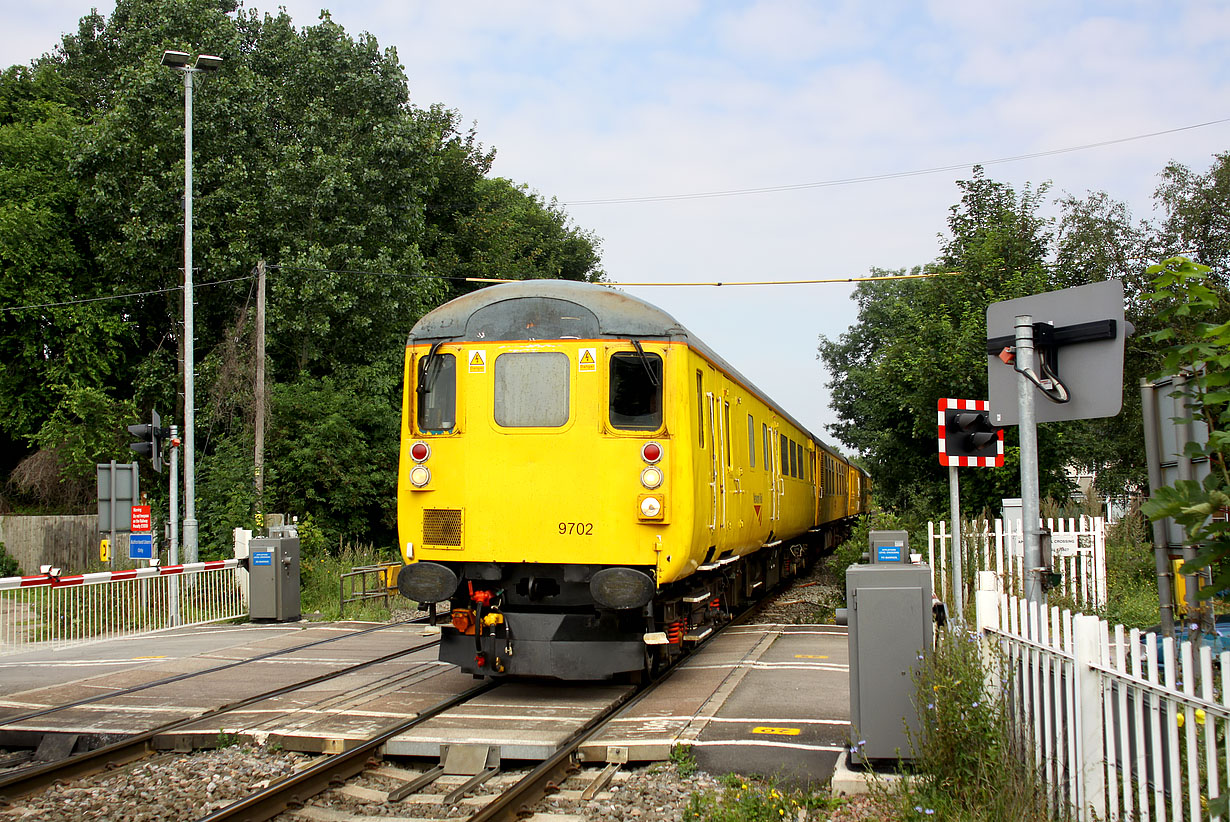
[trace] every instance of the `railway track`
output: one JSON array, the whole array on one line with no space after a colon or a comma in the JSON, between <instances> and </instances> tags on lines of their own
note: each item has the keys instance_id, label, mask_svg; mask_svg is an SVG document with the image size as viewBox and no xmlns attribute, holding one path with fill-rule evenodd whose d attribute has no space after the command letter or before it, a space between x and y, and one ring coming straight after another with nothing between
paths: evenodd
<instances>
[{"instance_id":1,"label":"railway track","mask_svg":"<svg viewBox=\"0 0 1230 822\"><path fill-rule=\"evenodd\" d=\"M497 688L502 683L486 683L420 714L410 721L396 724L343 752L300 763L298 771L288 776L271 778L272 783L224 807L220 801L202 802L198 813L154 818L215 819L268 819L286 813L284 818L339 822L392 814L403 818L496 820L517 818L536 805L542 807L543 796L558 791L564 799L585 801L610 796L603 791L612 779L622 779L618 764L582 770L577 763L577 748L615 712L648 695L671 675L668 668L654 683L619 700L608 710L598 711L544 762L530 769L503 770L498 758L488 762L489 752L464 745L454 747L450 774L437 774L435 781L427 781L421 772L381 761L381 749L389 739L420 723L443 714ZM152 738L180 724L172 723L97 752L92 757L81 756L0 779L0 796L17 798L53 783L109 769L112 775L147 763L164 761L153 755ZM225 706L215 716L296 688L292 685ZM321 681L400 656L402 651L312 680ZM723 628L739 624L755 614L755 605ZM285 654L321 643L315 641L280 651ZM191 760L179 760L181 772L192 768ZM84 792L92 788L74 787L69 790ZM201 715L188 720L199 724Z\"/></svg>"},{"instance_id":2,"label":"railway track","mask_svg":"<svg viewBox=\"0 0 1230 822\"><path fill-rule=\"evenodd\" d=\"M0 805L9 805L15 799L40 790L56 782L80 778L129 764L155 754L154 742L156 738L244 708L403 657L438 644L436 640L425 644L403 649L333 671L258 693L205 712L168 722L95 749L43 764L28 766L0 777ZM76 705L95 703L97 699L88 699L33 713L32 716L41 716ZM111 698L152 687L154 683L147 683L141 686L106 695ZM304 644L282 652L288 653L339 638ZM183 676L161 679L161 684L183 681ZM234 664L226 664L213 670L229 668Z\"/></svg>"},{"instance_id":3,"label":"railway track","mask_svg":"<svg viewBox=\"0 0 1230 822\"><path fill-rule=\"evenodd\" d=\"M296 773L203 818L200 822L261 821L288 811L297 817L324 822L352 822L389 815L360 813L356 806L413 804L415 821L467 819L471 822L504 822L528 817L531 807L572 779L577 785L574 791L582 801L592 799L608 786L620 767L620 763L609 764L590 779L582 776L576 752L612 716L651 696L671 676L674 664L650 682L616 700L592 716L562 742L548 758L524 773L502 775L498 747L482 745L453 745L442 751L439 765L422 773L388 766L380 758L381 748L391 739L500 685L490 682L401 724L392 727L349 751L327 757ZM323 805L310 804L308 798L334 792L343 804L356 809L343 811ZM712 635L748 620L756 611L755 603ZM453 775L448 794L422 792L437 787L437 780ZM359 777L382 785L374 788L348 784Z\"/></svg>"},{"instance_id":4,"label":"railway track","mask_svg":"<svg viewBox=\"0 0 1230 822\"><path fill-rule=\"evenodd\" d=\"M115 691L84 698L23 714L0 718L0 725L9 725L21 723L52 714L74 708L120 698L151 689L219 672L345 640L409 624L425 623L427 617L418 617L375 626L346 634L313 641L200 670L161 678Z\"/></svg>"}]
</instances>

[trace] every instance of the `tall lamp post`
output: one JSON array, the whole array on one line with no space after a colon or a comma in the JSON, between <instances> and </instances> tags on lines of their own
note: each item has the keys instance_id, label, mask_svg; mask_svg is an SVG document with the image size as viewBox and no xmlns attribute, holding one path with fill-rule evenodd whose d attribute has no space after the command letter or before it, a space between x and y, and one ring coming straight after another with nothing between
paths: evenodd
<instances>
[{"instance_id":1,"label":"tall lamp post","mask_svg":"<svg viewBox=\"0 0 1230 822\"><path fill-rule=\"evenodd\" d=\"M194 384L193 254L192 245L193 215L192 209L193 189L192 164L192 116L193 78L196 73L219 69L223 58L210 55L198 55L194 64L190 64L190 54L168 50L162 55L161 64L182 71L184 76L185 122L184 266L184 461L185 513L183 523L183 544L186 562L198 562L198 527L195 515Z\"/></svg>"}]
</instances>

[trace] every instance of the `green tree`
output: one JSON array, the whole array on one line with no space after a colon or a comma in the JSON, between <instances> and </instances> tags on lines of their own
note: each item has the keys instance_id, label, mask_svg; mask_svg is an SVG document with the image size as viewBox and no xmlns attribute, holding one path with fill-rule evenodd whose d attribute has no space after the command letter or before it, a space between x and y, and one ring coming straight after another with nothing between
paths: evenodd
<instances>
[{"instance_id":1,"label":"green tree","mask_svg":"<svg viewBox=\"0 0 1230 822\"><path fill-rule=\"evenodd\" d=\"M221 547L251 504L253 270L259 260L268 261L268 377L272 385L266 510L316 508L315 521L330 534L390 534L404 337L420 315L456 292L445 276L562 277L592 279L600 275L596 238L571 224L561 210L512 182L487 179L494 153L460 128L460 115L442 106L416 107L396 54L365 34L353 38L324 13L315 24L297 28L285 11L267 15L228 0L119 0L109 18L94 11L52 52L30 67L9 69L0 84L0 307L45 306L36 310L0 312L0 351L24 367L0 373L0 437L20 459L53 445L48 420L71 418L82 396L144 414L150 406L182 421L176 390L181 381L183 121L182 75L158 64L164 49L219 54L223 69L197 78L194 96L194 222L199 514L207 537ZM80 438L104 450L88 459L117 457L112 430L97 429ZM119 294L138 296L62 307L43 304ZM69 472L80 449L41 464ZM87 426L115 425L96 413ZM303 436L299 447L280 431ZM313 471L308 456L325 461Z\"/></svg>"},{"instance_id":2,"label":"green tree","mask_svg":"<svg viewBox=\"0 0 1230 822\"><path fill-rule=\"evenodd\" d=\"M855 293L859 319L836 340L821 337L819 351L829 373L832 404L841 421L833 427L839 438L862 454L877 486L877 496L893 510L925 517L942 508L947 497L947 471L939 463L936 444L937 401L942 397L981 398L986 396L985 314L988 303L1046 290L1048 273L1044 263L1050 235L1049 222L1037 215L1046 187L1017 194L1008 185L986 179L978 167L972 180L960 181L961 201L949 210L950 237L944 238L940 260L926 268L933 273L948 272L929 279L859 284ZM1010 442L1004 470L979 469L962 472L962 494L967 510L997 507L1001 498L1016 495L1018 451ZM1059 462L1060 443L1052 437L1039 440L1044 492L1066 496L1066 483Z\"/></svg>"}]
</instances>

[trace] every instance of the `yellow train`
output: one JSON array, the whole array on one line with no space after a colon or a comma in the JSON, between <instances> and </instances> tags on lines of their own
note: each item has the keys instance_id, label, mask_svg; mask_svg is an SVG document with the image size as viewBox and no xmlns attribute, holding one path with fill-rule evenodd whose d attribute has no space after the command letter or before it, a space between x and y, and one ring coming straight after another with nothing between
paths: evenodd
<instances>
[{"instance_id":1,"label":"yellow train","mask_svg":"<svg viewBox=\"0 0 1230 822\"><path fill-rule=\"evenodd\" d=\"M869 477L811 434L663 310L607 286L548 279L495 285L451 301L424 316L412 329L406 350L398 496L399 537L404 561L398 587L406 598L431 606L449 600L450 618L442 628L440 658L477 675L599 679L645 673L714 629L738 605L801 570L811 558L833 548L868 502Z\"/></svg>"}]
</instances>

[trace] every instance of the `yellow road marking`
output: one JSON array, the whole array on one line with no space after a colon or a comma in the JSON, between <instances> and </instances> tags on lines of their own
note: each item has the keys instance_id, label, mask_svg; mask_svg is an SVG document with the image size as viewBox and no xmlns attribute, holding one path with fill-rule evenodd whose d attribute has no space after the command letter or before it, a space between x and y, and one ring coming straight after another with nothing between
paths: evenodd
<instances>
[{"instance_id":1,"label":"yellow road marking","mask_svg":"<svg viewBox=\"0 0 1230 822\"><path fill-rule=\"evenodd\" d=\"M133 657L132 660L140 660L161 659L168 658L165 656L160 656L143 656Z\"/></svg>"},{"instance_id":2,"label":"yellow road marking","mask_svg":"<svg viewBox=\"0 0 1230 822\"><path fill-rule=\"evenodd\" d=\"M768 727L762 726L751 729L753 734L765 734L795 736L800 734L800 729L795 728L777 727Z\"/></svg>"},{"instance_id":3,"label":"yellow road marking","mask_svg":"<svg viewBox=\"0 0 1230 822\"><path fill-rule=\"evenodd\" d=\"M825 655L796 654L795 657L797 659L829 659L829 656Z\"/></svg>"}]
</instances>

